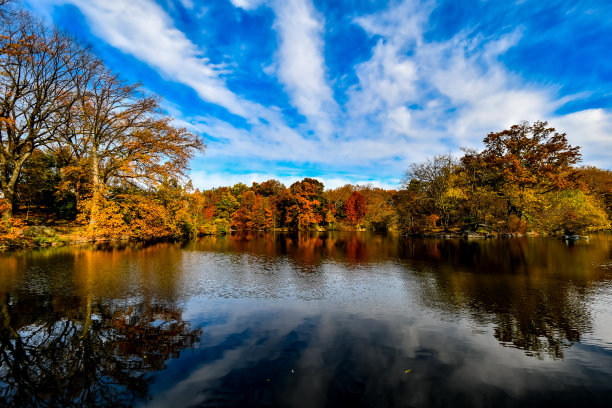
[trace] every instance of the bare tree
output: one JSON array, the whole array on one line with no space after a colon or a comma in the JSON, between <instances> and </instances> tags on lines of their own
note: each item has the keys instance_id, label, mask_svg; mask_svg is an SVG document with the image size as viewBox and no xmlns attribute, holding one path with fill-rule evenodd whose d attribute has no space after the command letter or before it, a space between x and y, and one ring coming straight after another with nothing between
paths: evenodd
<instances>
[{"instance_id":1,"label":"bare tree","mask_svg":"<svg viewBox=\"0 0 612 408\"><path fill-rule=\"evenodd\" d=\"M171 125L171 118L161 112L159 105L159 98L146 95L138 84L128 84L106 69L101 62L91 59L80 75L76 76L76 100L67 112L66 129L58 135L58 146L70 146L76 165L72 167L73 179L86 181L83 191L90 192L93 198L90 219L90 226L96 223L97 204L105 188L111 184L154 185L163 179L183 177L188 166L188 162L194 152L205 148L197 135ZM77 201L80 196L81 187L77 186Z\"/></svg>"},{"instance_id":2,"label":"bare tree","mask_svg":"<svg viewBox=\"0 0 612 408\"><path fill-rule=\"evenodd\" d=\"M15 1L11 0L0 0L0 17L4 17L9 11L9 6Z\"/></svg>"},{"instance_id":3,"label":"bare tree","mask_svg":"<svg viewBox=\"0 0 612 408\"><path fill-rule=\"evenodd\" d=\"M5 19L1 29L0 42L0 187L10 207L2 214L3 219L11 218L16 184L22 167L36 149L50 142L58 133L62 127L62 120L67 117L63 112L69 108L74 99L74 76L78 66L87 52L71 38L49 27L26 12L20 12L13 18Z\"/></svg>"}]
</instances>

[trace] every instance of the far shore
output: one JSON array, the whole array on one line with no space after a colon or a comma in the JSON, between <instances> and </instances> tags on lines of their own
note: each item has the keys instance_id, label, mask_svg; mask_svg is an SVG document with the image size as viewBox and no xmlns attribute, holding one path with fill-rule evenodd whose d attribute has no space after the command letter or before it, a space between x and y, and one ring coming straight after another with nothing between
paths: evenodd
<instances>
[{"instance_id":1,"label":"far shore","mask_svg":"<svg viewBox=\"0 0 612 408\"><path fill-rule=\"evenodd\" d=\"M463 229L446 230L434 229L417 233L401 233L396 230L374 230L356 227L346 227L339 229L314 228L306 230L297 230L285 228L280 228L265 230L244 230L230 229L226 232L214 234L197 234L190 236L174 236L152 237L147 239L137 238L126 235L110 237L106 236L91 237L86 235L86 226L75 225L66 223L62 225L32 225L23 227L21 233L9 242L4 242L0 247L0 251L10 251L20 249L34 249L51 247L80 246L95 244L121 244L142 243L147 244L159 242L179 242L209 236L223 237L229 234L244 233L263 233L270 232L274 233L335 232L373 232L395 234L407 238L459 239L474 240L532 237L552 237L575 240L589 238L587 233L575 234L568 235L567 232L542 232L530 231L525 233L509 232L503 232Z\"/></svg>"}]
</instances>

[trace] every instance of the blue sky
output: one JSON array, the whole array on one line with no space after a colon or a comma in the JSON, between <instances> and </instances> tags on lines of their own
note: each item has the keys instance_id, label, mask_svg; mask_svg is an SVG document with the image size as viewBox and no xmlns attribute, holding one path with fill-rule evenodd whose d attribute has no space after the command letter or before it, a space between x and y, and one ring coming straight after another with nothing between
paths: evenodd
<instances>
[{"instance_id":1,"label":"blue sky","mask_svg":"<svg viewBox=\"0 0 612 408\"><path fill-rule=\"evenodd\" d=\"M463 1L285 0L24 0L27 7L89 44L108 66L129 81L140 81L145 88L164 97L164 107L181 124L202 135L208 147L206 153L193 159L191 175L195 186L203 188L276 178L287 184L302 177L318 177L328 188L355 182L395 188L408 165L441 153L461 154L460 147L479 147L486 134L525 120L545 120L568 135L569 143L582 146L583 162L612 170L612 1L468 0Z\"/></svg>"}]
</instances>

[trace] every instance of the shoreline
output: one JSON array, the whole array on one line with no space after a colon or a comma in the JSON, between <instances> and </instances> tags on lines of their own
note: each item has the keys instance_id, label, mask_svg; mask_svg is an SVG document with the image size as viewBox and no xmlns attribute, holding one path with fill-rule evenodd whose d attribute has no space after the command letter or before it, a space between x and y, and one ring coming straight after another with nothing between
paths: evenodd
<instances>
[{"instance_id":1,"label":"shoreline","mask_svg":"<svg viewBox=\"0 0 612 408\"><path fill-rule=\"evenodd\" d=\"M456 239L479 240L540 237L555 238L566 240L589 240L589 235L570 235L559 233L542 232L510 233L491 232L485 233L468 230L446 231L433 231L409 234L400 234L394 230L381 231L362 229L343 229L327 230L321 228L301 231L283 228L268 230L230 230L226 233L214 234L199 234L195 236L185 237L168 236L164 237L156 237L148 239L139 239L124 235L119 237L102 237L91 239L78 233L77 227L65 227L58 229L48 226L29 226L27 230L18 236L0 243L0 253L4 253L22 250L32 250L55 247L80 247L90 245L96 245L100 246L122 244L128 245L135 244L143 244L148 245L163 242L187 242L191 240L206 237L224 237L232 234L247 233L283 233L287 234L300 233L366 232L390 234L396 234L403 238ZM594 232L605 232L611 230L602 230Z\"/></svg>"}]
</instances>

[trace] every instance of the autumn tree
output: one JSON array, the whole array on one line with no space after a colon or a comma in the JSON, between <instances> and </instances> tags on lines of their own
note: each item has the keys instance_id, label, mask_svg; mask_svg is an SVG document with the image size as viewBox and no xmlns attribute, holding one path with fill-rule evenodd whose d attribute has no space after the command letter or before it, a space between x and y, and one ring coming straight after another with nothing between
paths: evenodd
<instances>
[{"instance_id":1,"label":"autumn tree","mask_svg":"<svg viewBox=\"0 0 612 408\"><path fill-rule=\"evenodd\" d=\"M37 148L44 146L56 137L62 126L65 111L70 108L74 89L74 79L75 69L83 59L85 51L69 37L56 30L49 28L43 23L23 11L15 16L3 19L0 34L0 187L5 199L11 204L3 214L4 219L11 217L16 184L23 166Z\"/></svg>"},{"instance_id":2,"label":"autumn tree","mask_svg":"<svg viewBox=\"0 0 612 408\"><path fill-rule=\"evenodd\" d=\"M406 189L413 181L424 194L431 203L440 218L445 229L449 227L453 218L456 214L462 200L465 199L465 195L459 186L458 179L456 175L457 165L456 161L449 155L440 155L421 163L416 163L412 164L402 180L402 184Z\"/></svg>"},{"instance_id":3,"label":"autumn tree","mask_svg":"<svg viewBox=\"0 0 612 408\"><path fill-rule=\"evenodd\" d=\"M323 204L323 195L324 185L316 179L306 178L301 181L293 183L289 189L289 193L285 198L288 202L286 210L286 223L292 227L302 230L308 229L311 225L320 223L323 219L321 212Z\"/></svg>"},{"instance_id":4,"label":"autumn tree","mask_svg":"<svg viewBox=\"0 0 612 408\"><path fill-rule=\"evenodd\" d=\"M240 201L242 195L245 191L249 190L249 188L246 184L239 182L230 188L231 194L235 197Z\"/></svg>"},{"instance_id":5,"label":"autumn tree","mask_svg":"<svg viewBox=\"0 0 612 408\"><path fill-rule=\"evenodd\" d=\"M522 218L531 201L535 199L534 194L541 194L566 188L570 186L575 175L573 166L580 161L579 147L570 146L564 133L559 133L545 122L538 121L531 124L525 122L500 132L491 133L484 139L485 149L475 157L480 165L479 176L481 183L491 186L494 190L506 197L508 204L508 212Z\"/></svg>"},{"instance_id":6,"label":"autumn tree","mask_svg":"<svg viewBox=\"0 0 612 408\"><path fill-rule=\"evenodd\" d=\"M277 221L276 196L269 196L267 197L263 197L264 217L264 230L271 230L275 229L277 225Z\"/></svg>"},{"instance_id":7,"label":"autumn tree","mask_svg":"<svg viewBox=\"0 0 612 408\"><path fill-rule=\"evenodd\" d=\"M569 180L568 175L573 171L572 166L580 161L579 147L570 146L567 141L565 133L559 133L546 122L539 121L532 124L524 122L519 125L514 125L509 129L494 133L490 133L483 141L486 147L479 157L485 165L485 170L489 170L493 183L507 183L516 184L522 188L538 185L550 190L567 187Z\"/></svg>"},{"instance_id":8,"label":"autumn tree","mask_svg":"<svg viewBox=\"0 0 612 408\"><path fill-rule=\"evenodd\" d=\"M465 154L461 157L458 170L459 183L469 198L463 204L463 215L466 222L477 228L480 224L489 224L507 217L507 206L504 200L491 184L483 182L486 172L483 168L483 162L479 159L477 150L464 148L463 150Z\"/></svg>"},{"instance_id":9,"label":"autumn tree","mask_svg":"<svg viewBox=\"0 0 612 408\"><path fill-rule=\"evenodd\" d=\"M328 225L330 230L334 230L335 229L335 225L337 221L335 214L336 211L334 206L332 205L328 205L326 209L325 216L325 221Z\"/></svg>"},{"instance_id":10,"label":"autumn tree","mask_svg":"<svg viewBox=\"0 0 612 408\"><path fill-rule=\"evenodd\" d=\"M53 212L69 218L75 214L68 214L69 199L66 201L66 195L59 191L57 187L61 182L60 168L54 154L37 149L33 153L28 161L25 162L18 180L15 200L18 206L26 206L26 220L28 220L30 209L35 207L39 210L43 210L47 217Z\"/></svg>"},{"instance_id":11,"label":"autumn tree","mask_svg":"<svg viewBox=\"0 0 612 408\"><path fill-rule=\"evenodd\" d=\"M233 214L232 219L233 225L239 230L250 230L262 228L265 223L265 218L262 197L255 194L251 189L242 192L240 206Z\"/></svg>"},{"instance_id":12,"label":"autumn tree","mask_svg":"<svg viewBox=\"0 0 612 408\"><path fill-rule=\"evenodd\" d=\"M593 166L586 166L577 170L577 187L583 190L598 200L607 212L609 218L612 219L612 171L603 169L600 169Z\"/></svg>"},{"instance_id":13,"label":"autumn tree","mask_svg":"<svg viewBox=\"0 0 612 408\"><path fill-rule=\"evenodd\" d=\"M435 210L432 203L425 193L419 181L412 180L392 198L397 219L397 223L400 231L411 234L420 233L432 227L429 217Z\"/></svg>"},{"instance_id":14,"label":"autumn tree","mask_svg":"<svg viewBox=\"0 0 612 408\"><path fill-rule=\"evenodd\" d=\"M369 185L367 185L357 190L364 196L366 204L366 213L363 222L368 227L377 230L387 230L395 226L395 212L393 200L393 196L396 194L396 190L387 190Z\"/></svg>"},{"instance_id":15,"label":"autumn tree","mask_svg":"<svg viewBox=\"0 0 612 408\"><path fill-rule=\"evenodd\" d=\"M548 193L543 196L541 200L545 200L545 205L542 205L536 215L534 223L537 228L545 231L562 232L568 234L574 234L580 232L609 228L610 224L604 209L597 201L595 197L587 194L579 190L568 189L558 192Z\"/></svg>"},{"instance_id":16,"label":"autumn tree","mask_svg":"<svg viewBox=\"0 0 612 408\"><path fill-rule=\"evenodd\" d=\"M282 228L288 227L291 221L291 217L289 214L289 209L293 206L295 201L290 189L286 188L278 193L276 197L275 202L277 217L276 216L277 225Z\"/></svg>"},{"instance_id":17,"label":"autumn tree","mask_svg":"<svg viewBox=\"0 0 612 408\"><path fill-rule=\"evenodd\" d=\"M258 194L262 196L262 197L266 197L277 196L280 192L286 188L279 180L271 179L261 183L253 183L252 189Z\"/></svg>"},{"instance_id":18,"label":"autumn tree","mask_svg":"<svg viewBox=\"0 0 612 408\"><path fill-rule=\"evenodd\" d=\"M334 206L334 215L336 219L341 219L346 217L344 210L345 203L354 191L356 191L356 186L349 184L345 185L334 189L332 189L325 191L324 196L328 203Z\"/></svg>"},{"instance_id":19,"label":"autumn tree","mask_svg":"<svg viewBox=\"0 0 612 408\"><path fill-rule=\"evenodd\" d=\"M240 204L236 198L231 193L228 188L223 188L216 192L220 196L216 202L214 214L215 217L225 219L230 221L235 211L239 208Z\"/></svg>"},{"instance_id":20,"label":"autumn tree","mask_svg":"<svg viewBox=\"0 0 612 408\"><path fill-rule=\"evenodd\" d=\"M159 107L159 98L146 95L141 89L139 84L127 84L94 60L90 71L93 75L79 77L77 99L69 113L70 118L68 128L59 141L70 145L79 161L81 171L88 171L91 184L91 203L89 209L89 224L94 225L97 220L97 213L100 201L104 199L104 189L112 184L155 187L168 178L180 178L185 176L189 161L195 152L204 150L204 145L199 137L183 128L173 126L171 118L163 114Z\"/></svg>"},{"instance_id":21,"label":"autumn tree","mask_svg":"<svg viewBox=\"0 0 612 408\"><path fill-rule=\"evenodd\" d=\"M365 215L367 210L365 199L363 195L358 191L354 191L351 195L346 202L344 206L345 211L348 221L353 224L358 225Z\"/></svg>"}]
</instances>

